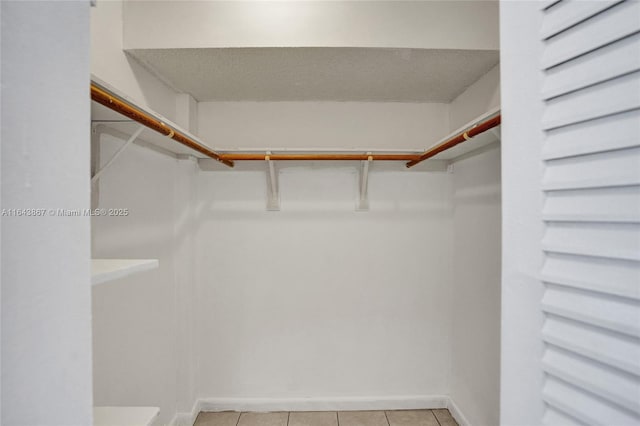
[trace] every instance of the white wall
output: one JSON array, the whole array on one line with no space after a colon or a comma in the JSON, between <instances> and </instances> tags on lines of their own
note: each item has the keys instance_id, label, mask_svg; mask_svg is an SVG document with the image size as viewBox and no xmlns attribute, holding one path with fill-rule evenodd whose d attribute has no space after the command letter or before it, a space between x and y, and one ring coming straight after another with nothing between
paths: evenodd
<instances>
[{"instance_id":1,"label":"white wall","mask_svg":"<svg viewBox=\"0 0 640 426\"><path fill-rule=\"evenodd\" d=\"M450 362L450 291L452 268L451 178L445 173L372 172L370 178L370 212L354 212L357 183L354 169L284 169L280 174L281 212L265 212L265 174L260 172L204 172L199 175L196 244L198 279L199 396L207 398L278 398L375 397L441 395L448 393Z\"/></svg>"},{"instance_id":2,"label":"white wall","mask_svg":"<svg viewBox=\"0 0 640 426\"><path fill-rule=\"evenodd\" d=\"M192 267L188 265L191 247L187 231L191 225L187 219L196 165L189 161L177 161L134 145L127 150L101 179L99 194L101 207L118 206L131 209L131 216L124 218L98 218L93 221L93 254L97 257L135 257L160 259L160 269L94 289L94 390L97 405L148 405L161 407L160 422L169 422L177 411L189 411L194 401L195 384L191 331L193 321L191 314ZM123 1L99 1L91 11L91 72L137 102L194 131L195 105L186 95L177 97L175 92L123 52ZM105 136L100 155L104 162L122 141Z\"/></svg>"},{"instance_id":3,"label":"white wall","mask_svg":"<svg viewBox=\"0 0 640 426\"><path fill-rule=\"evenodd\" d=\"M401 2L397 1L361 2L284 1L276 2L252 1L243 2L229 1L126 1L124 12L124 40L126 49L169 48L324 46L457 49L498 49L498 1L445 1Z\"/></svg>"},{"instance_id":4,"label":"white wall","mask_svg":"<svg viewBox=\"0 0 640 426\"><path fill-rule=\"evenodd\" d=\"M2 425L88 425L92 423L91 363L90 222L88 217L61 217L49 214L49 209L83 209L89 207L89 2L23 2L3 1L1 5L2 99L2 207L6 209L46 209L45 217L2 216L2 332Z\"/></svg>"},{"instance_id":5,"label":"white wall","mask_svg":"<svg viewBox=\"0 0 640 426\"><path fill-rule=\"evenodd\" d=\"M96 7L91 8L91 73L120 91L141 105L145 105L171 120L175 119L176 97L175 92L160 81L133 59L125 54L123 50L123 0L98 0Z\"/></svg>"},{"instance_id":6,"label":"white wall","mask_svg":"<svg viewBox=\"0 0 640 426\"><path fill-rule=\"evenodd\" d=\"M195 176L196 164L187 160L178 160L132 144L99 180L100 208L129 208L130 214L126 217L95 217L93 221L93 257L120 258L158 258L160 268L94 287L93 292L94 368L94 396L96 405L143 405L161 407L159 420L163 425L173 418L177 409L190 410L193 403L193 396L190 330L192 326L190 311L192 282L189 249L189 193L195 186L191 185L191 176ZM123 141L105 134L102 137L101 159L103 164Z\"/></svg>"},{"instance_id":7,"label":"white wall","mask_svg":"<svg viewBox=\"0 0 640 426\"><path fill-rule=\"evenodd\" d=\"M174 185L174 257L176 322L176 411L180 413L190 412L196 399L198 366L196 331L199 319L196 315L197 296L195 282L196 273L195 268L195 232L196 228L195 209L197 190L198 167L196 159L182 159L177 162L177 170Z\"/></svg>"},{"instance_id":8,"label":"white wall","mask_svg":"<svg viewBox=\"0 0 640 426\"><path fill-rule=\"evenodd\" d=\"M499 424L499 406L500 350L501 204L500 145L493 145L480 153L455 163L453 176L454 206L453 228L454 236L454 262L452 308L452 360L451 397L473 426L491 426Z\"/></svg>"},{"instance_id":9,"label":"white wall","mask_svg":"<svg viewBox=\"0 0 640 426\"><path fill-rule=\"evenodd\" d=\"M447 104L330 102L200 102L198 110L199 135L213 146L220 149L249 149L264 150L270 148L293 148L301 146L300 141L304 140L304 146L322 150L333 149L378 149L419 151L423 150L448 133L449 110Z\"/></svg>"},{"instance_id":10,"label":"white wall","mask_svg":"<svg viewBox=\"0 0 640 426\"><path fill-rule=\"evenodd\" d=\"M446 173L382 172L373 164L369 189L371 211L355 212L357 180L355 166L335 167L320 166L290 167L280 164L281 212L266 212L266 172L201 172L198 178L196 238L199 364L198 396L202 398L274 398L289 401L298 398L341 398L446 395L449 389L450 356L452 245L451 175ZM318 148L361 148L421 149L448 132L448 108L446 104L254 102L199 103L199 134L217 146L246 148L287 147L301 139Z\"/></svg>"},{"instance_id":11,"label":"white wall","mask_svg":"<svg viewBox=\"0 0 640 426\"><path fill-rule=\"evenodd\" d=\"M450 130L454 131L483 114L499 106L500 104L500 66L499 64L481 77L449 104L449 118Z\"/></svg>"},{"instance_id":12,"label":"white wall","mask_svg":"<svg viewBox=\"0 0 640 426\"><path fill-rule=\"evenodd\" d=\"M499 424L500 370L501 213L501 156L500 145L496 143L469 154L453 164L453 197L454 267L452 291L452 369L450 395L469 423L475 426L490 426ZM459 95L450 105L449 116L451 131L455 130L477 117L500 105L500 92L499 69L495 67Z\"/></svg>"}]
</instances>

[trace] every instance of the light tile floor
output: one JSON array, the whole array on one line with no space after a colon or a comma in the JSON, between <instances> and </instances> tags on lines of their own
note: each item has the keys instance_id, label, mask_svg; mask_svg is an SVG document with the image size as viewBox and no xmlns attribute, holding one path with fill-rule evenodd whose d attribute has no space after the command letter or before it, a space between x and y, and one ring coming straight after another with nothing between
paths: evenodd
<instances>
[{"instance_id":1,"label":"light tile floor","mask_svg":"<svg viewBox=\"0 0 640 426\"><path fill-rule=\"evenodd\" d=\"M406 410L384 411L356 411L324 412L274 412L270 413L228 412L200 412L193 426L458 426L447 409L435 409L433 410Z\"/></svg>"}]
</instances>

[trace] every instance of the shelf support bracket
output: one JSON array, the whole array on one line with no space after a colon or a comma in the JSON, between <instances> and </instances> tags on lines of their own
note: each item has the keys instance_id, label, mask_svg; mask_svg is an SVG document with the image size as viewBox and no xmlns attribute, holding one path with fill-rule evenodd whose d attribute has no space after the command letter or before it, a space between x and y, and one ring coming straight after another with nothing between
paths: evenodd
<instances>
[{"instance_id":1,"label":"shelf support bracket","mask_svg":"<svg viewBox=\"0 0 640 426\"><path fill-rule=\"evenodd\" d=\"M367 151L368 159L361 162L359 177L359 197L356 206L356 211L369 211L368 190L368 181L370 164L373 160L372 153Z\"/></svg>"},{"instance_id":2,"label":"shelf support bracket","mask_svg":"<svg viewBox=\"0 0 640 426\"><path fill-rule=\"evenodd\" d=\"M100 177L114 162L139 136L145 128L145 126L141 125L139 127L131 136L116 152L107 162L103 167L96 171L96 173L92 176L91 181L92 184L96 183Z\"/></svg>"},{"instance_id":3,"label":"shelf support bracket","mask_svg":"<svg viewBox=\"0 0 640 426\"><path fill-rule=\"evenodd\" d=\"M280 211L280 199L279 192L278 177L275 162L270 159L271 152L269 150L266 154L265 159L267 162L268 167L266 175L267 179L267 211Z\"/></svg>"}]
</instances>

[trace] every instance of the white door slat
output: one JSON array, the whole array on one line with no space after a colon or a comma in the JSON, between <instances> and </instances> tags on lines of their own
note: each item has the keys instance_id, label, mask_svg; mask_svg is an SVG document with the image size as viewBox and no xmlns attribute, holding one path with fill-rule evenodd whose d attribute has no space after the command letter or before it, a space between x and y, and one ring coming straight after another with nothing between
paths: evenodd
<instances>
[{"instance_id":1,"label":"white door slat","mask_svg":"<svg viewBox=\"0 0 640 426\"><path fill-rule=\"evenodd\" d=\"M640 186L624 186L622 187L585 189L579 190L551 191L546 194L543 210L543 220L548 221L602 222L640 223Z\"/></svg>"},{"instance_id":2,"label":"white door slat","mask_svg":"<svg viewBox=\"0 0 640 426\"><path fill-rule=\"evenodd\" d=\"M621 409L594 395L582 390L554 377L547 377L543 391L543 399L550 405L557 407L588 424L593 425L609 426L613 425L620 426L636 426L640 418L633 413ZM589 411L582 410L586 406L590 407Z\"/></svg>"},{"instance_id":3,"label":"white door slat","mask_svg":"<svg viewBox=\"0 0 640 426\"><path fill-rule=\"evenodd\" d=\"M543 189L547 191L556 190L568 190L590 188L640 185L640 147L631 149L619 150L596 154L547 161L543 177Z\"/></svg>"},{"instance_id":4,"label":"white door slat","mask_svg":"<svg viewBox=\"0 0 640 426\"><path fill-rule=\"evenodd\" d=\"M548 286L542 301L542 307L543 311L574 320L609 329L613 331L635 337L640 337L640 310L638 301L628 300L618 297L605 297L601 294L587 291L576 290L566 287Z\"/></svg>"},{"instance_id":5,"label":"white door slat","mask_svg":"<svg viewBox=\"0 0 640 426\"><path fill-rule=\"evenodd\" d=\"M565 222L552 222L547 224L542 242L543 250L558 253L565 253L608 258L640 261L640 225L634 224L583 223Z\"/></svg>"},{"instance_id":6,"label":"white door slat","mask_svg":"<svg viewBox=\"0 0 640 426\"><path fill-rule=\"evenodd\" d=\"M580 25L563 32L546 41L546 46L542 55L542 66L545 70L600 48L636 33L640 30L640 3L633 0L621 3L593 17Z\"/></svg>"},{"instance_id":7,"label":"white door slat","mask_svg":"<svg viewBox=\"0 0 640 426\"><path fill-rule=\"evenodd\" d=\"M547 100L576 91L640 70L640 45L639 41L640 33L610 45L548 70L545 74L543 85L543 99ZM616 67L610 67L610 63L615 63Z\"/></svg>"},{"instance_id":8,"label":"white door slat","mask_svg":"<svg viewBox=\"0 0 640 426\"><path fill-rule=\"evenodd\" d=\"M577 255L555 254L547 253L542 271L541 278L544 282L567 286L635 300L640 300L640 272L636 263L632 261L591 258L587 258Z\"/></svg>"},{"instance_id":9,"label":"white door slat","mask_svg":"<svg viewBox=\"0 0 640 426\"><path fill-rule=\"evenodd\" d=\"M548 374L554 376L588 392L596 395L614 405L618 405L637 414L640 413L640 384L637 377L592 361L567 351L549 345L545 350L543 358L543 370Z\"/></svg>"},{"instance_id":10,"label":"white door slat","mask_svg":"<svg viewBox=\"0 0 640 426\"><path fill-rule=\"evenodd\" d=\"M548 9L555 5L559 4L563 2L563 0L539 0L540 2L540 7L543 11L544 10Z\"/></svg>"},{"instance_id":11,"label":"white door slat","mask_svg":"<svg viewBox=\"0 0 640 426\"><path fill-rule=\"evenodd\" d=\"M547 160L597 153L626 148L640 147L640 109L630 112L608 116L570 126L560 128L546 132L543 148L542 157Z\"/></svg>"},{"instance_id":12,"label":"white door slat","mask_svg":"<svg viewBox=\"0 0 640 426\"><path fill-rule=\"evenodd\" d=\"M582 356L634 375L640 376L640 348L636 339L593 326L552 315L547 315L543 326L542 335L543 341L547 343L575 353Z\"/></svg>"},{"instance_id":13,"label":"white door slat","mask_svg":"<svg viewBox=\"0 0 640 426\"><path fill-rule=\"evenodd\" d=\"M541 33L541 39L547 39L585 20L622 1L623 0L605 1L581 1L569 0L561 3L548 12Z\"/></svg>"},{"instance_id":14,"label":"white door slat","mask_svg":"<svg viewBox=\"0 0 640 426\"><path fill-rule=\"evenodd\" d=\"M581 422L556 408L549 406L545 412L543 419L543 424L549 426L556 426L560 425L567 426L586 426L586 423Z\"/></svg>"},{"instance_id":15,"label":"white door slat","mask_svg":"<svg viewBox=\"0 0 640 426\"><path fill-rule=\"evenodd\" d=\"M605 116L632 110L640 108L640 73L637 72L553 99L548 101L543 116L543 129L547 130L595 119Z\"/></svg>"}]
</instances>

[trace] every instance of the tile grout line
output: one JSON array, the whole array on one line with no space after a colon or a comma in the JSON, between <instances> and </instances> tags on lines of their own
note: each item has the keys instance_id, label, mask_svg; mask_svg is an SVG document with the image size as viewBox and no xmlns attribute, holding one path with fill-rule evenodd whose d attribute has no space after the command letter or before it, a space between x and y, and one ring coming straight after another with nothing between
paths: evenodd
<instances>
[{"instance_id":1,"label":"tile grout line","mask_svg":"<svg viewBox=\"0 0 640 426\"><path fill-rule=\"evenodd\" d=\"M291 413L289 410L287 418L287 426L289 426L290 415Z\"/></svg>"},{"instance_id":2,"label":"tile grout line","mask_svg":"<svg viewBox=\"0 0 640 426\"><path fill-rule=\"evenodd\" d=\"M390 426L390 422L388 418L387 412L386 410L382 411L384 412L385 418L387 422L388 426Z\"/></svg>"},{"instance_id":3,"label":"tile grout line","mask_svg":"<svg viewBox=\"0 0 640 426\"><path fill-rule=\"evenodd\" d=\"M336 414L337 426L340 426L339 417L339 411L336 411Z\"/></svg>"},{"instance_id":4,"label":"tile grout line","mask_svg":"<svg viewBox=\"0 0 640 426\"><path fill-rule=\"evenodd\" d=\"M440 426L441 426L441 423L440 423L438 418L435 414L433 410L430 410L430 411L435 419L436 419L437 424Z\"/></svg>"}]
</instances>

